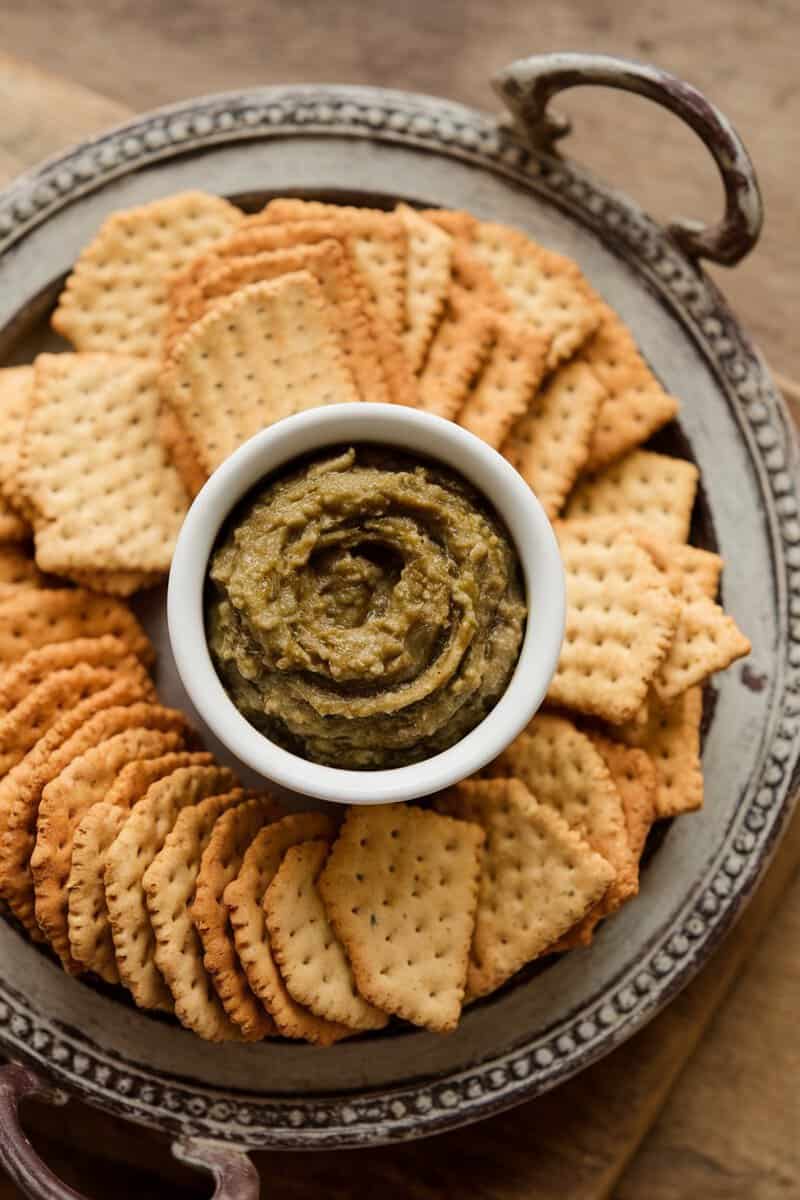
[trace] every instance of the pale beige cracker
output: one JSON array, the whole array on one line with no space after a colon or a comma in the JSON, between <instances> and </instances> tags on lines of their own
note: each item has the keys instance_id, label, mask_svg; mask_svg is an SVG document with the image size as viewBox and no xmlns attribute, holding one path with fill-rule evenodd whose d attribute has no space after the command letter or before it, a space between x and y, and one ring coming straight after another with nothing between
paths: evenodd
<instances>
[{"instance_id":1,"label":"pale beige cracker","mask_svg":"<svg viewBox=\"0 0 800 1200\"><path fill-rule=\"evenodd\" d=\"M416 372L422 367L435 329L443 311L449 290L454 239L407 205L399 204L395 210L405 227L408 239L408 255L406 267L406 284L404 346L411 369Z\"/></svg>"},{"instance_id":2,"label":"pale beige cracker","mask_svg":"<svg viewBox=\"0 0 800 1200\"><path fill-rule=\"evenodd\" d=\"M498 315L514 318L515 313L514 306L509 296L497 281L488 267L477 259L471 252L469 240L463 237L456 237L453 241L451 272L453 286L474 301L490 309ZM527 323L526 327L536 340L543 343L547 348L547 339L536 333Z\"/></svg>"},{"instance_id":3,"label":"pale beige cracker","mask_svg":"<svg viewBox=\"0 0 800 1200\"><path fill-rule=\"evenodd\" d=\"M467 979L468 994L471 999L490 994L527 963L541 956L561 937L596 907L614 880L614 869L555 810L537 801L519 779L466 780L436 800L436 810L483 827L487 836L481 866L478 905Z\"/></svg>"},{"instance_id":4,"label":"pale beige cracker","mask_svg":"<svg viewBox=\"0 0 800 1200\"><path fill-rule=\"evenodd\" d=\"M155 938L154 960L173 997L175 1014L183 1025L205 1040L215 1042L244 1040L239 1027L229 1019L214 986L213 979L203 964L203 944L192 921L191 908L201 861L217 820L224 814L242 803L244 794L240 788L226 794L210 797L181 811L162 847L144 874L143 881L146 901Z\"/></svg>"},{"instance_id":5,"label":"pale beige cracker","mask_svg":"<svg viewBox=\"0 0 800 1200\"><path fill-rule=\"evenodd\" d=\"M272 952L263 905L264 896L279 867L285 852L293 845L320 838L328 841L333 837L334 823L327 814L306 812L291 814L261 830L245 853L239 874L225 889L223 897L233 931L236 950L252 991L271 1015L279 1032L285 1037L306 1040L321 1045L330 1045L352 1033L347 1027L321 1019L294 1001L286 988Z\"/></svg>"},{"instance_id":6,"label":"pale beige cracker","mask_svg":"<svg viewBox=\"0 0 800 1200\"><path fill-rule=\"evenodd\" d=\"M638 867L649 832L656 817L656 799L658 787L658 778L655 764L646 750L623 744L591 730L590 738L604 760L622 802L631 857Z\"/></svg>"},{"instance_id":7,"label":"pale beige cracker","mask_svg":"<svg viewBox=\"0 0 800 1200\"><path fill-rule=\"evenodd\" d=\"M163 846L181 811L211 796L226 794L236 787L236 778L228 768L213 765L203 766L195 765L178 769L152 783L131 810L122 828L107 852L105 862L105 891L116 959L121 981L131 993L140 1008L172 1010L172 996L155 962L155 938L148 911L143 881L145 873Z\"/></svg>"},{"instance_id":8,"label":"pale beige cracker","mask_svg":"<svg viewBox=\"0 0 800 1200\"><path fill-rule=\"evenodd\" d=\"M477 906L483 832L476 824L459 821L410 805L392 804L372 807L351 807L317 884L328 918L347 954L359 993L373 1006L437 1033L455 1029L461 1012Z\"/></svg>"},{"instance_id":9,"label":"pale beige cracker","mask_svg":"<svg viewBox=\"0 0 800 1200\"><path fill-rule=\"evenodd\" d=\"M90 970L109 983L120 983L105 895L104 870L107 851L120 831L130 809L145 793L150 784L184 766L213 764L212 755L202 752L175 752L130 763L121 769L102 800L91 806L81 819L75 831L68 886L69 938L72 957L86 970Z\"/></svg>"},{"instance_id":10,"label":"pale beige cracker","mask_svg":"<svg viewBox=\"0 0 800 1200\"><path fill-rule=\"evenodd\" d=\"M426 361L419 376L417 406L426 411L447 419L456 420L467 400L471 386L488 356L494 335L495 317L491 310L472 301L466 293L454 288L449 296L442 318L430 344Z\"/></svg>"},{"instance_id":11,"label":"pale beige cracker","mask_svg":"<svg viewBox=\"0 0 800 1200\"><path fill-rule=\"evenodd\" d=\"M19 452L23 430L30 408L33 386L33 368L27 365L0 369L0 542L24 540L31 533L24 502L19 494L18 481L18 470Z\"/></svg>"},{"instance_id":12,"label":"pale beige cracker","mask_svg":"<svg viewBox=\"0 0 800 1200\"><path fill-rule=\"evenodd\" d=\"M249 437L285 416L311 408L360 399L317 283L308 272L299 272L270 282L250 285L212 308L178 343L164 377L165 394L184 425L197 451L199 464L209 474Z\"/></svg>"},{"instance_id":13,"label":"pale beige cracker","mask_svg":"<svg viewBox=\"0 0 800 1200\"><path fill-rule=\"evenodd\" d=\"M591 368L605 389L605 394L592 439L587 467L594 472L638 446L677 415L681 404L675 397L666 392L640 354L632 335L616 312L605 303L600 302L601 319L597 330L578 352L577 360Z\"/></svg>"},{"instance_id":14,"label":"pale beige cracker","mask_svg":"<svg viewBox=\"0 0 800 1200\"><path fill-rule=\"evenodd\" d=\"M358 993L346 955L328 920L316 883L330 849L328 841L316 840L289 847L266 892L263 904L271 948L287 989L294 1000L321 1018L343 1024L357 1032L383 1028L388 1022L387 1015L366 1002Z\"/></svg>"},{"instance_id":15,"label":"pale beige cracker","mask_svg":"<svg viewBox=\"0 0 800 1200\"><path fill-rule=\"evenodd\" d=\"M91 593L82 589L50 589L22 588L12 594L0 594L0 668L10 666L32 650L48 645L84 637L98 637L108 633L123 640L142 662L149 665L154 659L154 651L145 633L131 611L119 600Z\"/></svg>"},{"instance_id":16,"label":"pale beige cracker","mask_svg":"<svg viewBox=\"0 0 800 1200\"><path fill-rule=\"evenodd\" d=\"M102 635L98 637L77 638L72 640L46 645L30 651L0 674L0 720L15 706L25 699L28 693L53 674L82 664L94 667L109 667L136 670L136 661L125 641L112 635Z\"/></svg>"},{"instance_id":17,"label":"pale beige cracker","mask_svg":"<svg viewBox=\"0 0 800 1200\"><path fill-rule=\"evenodd\" d=\"M30 861L34 884L36 921L67 972L78 974L81 968L71 955L68 916L68 887L75 830L85 812L104 797L120 769L130 762L158 756L182 748L181 722L177 720L172 732L134 727L111 736L77 757L43 788L39 807L36 844Z\"/></svg>"},{"instance_id":18,"label":"pale beige cracker","mask_svg":"<svg viewBox=\"0 0 800 1200\"><path fill-rule=\"evenodd\" d=\"M179 475L189 498L193 499L201 489L207 477L206 473L199 464L197 451L177 413L165 405L159 415L158 431L161 443Z\"/></svg>"},{"instance_id":19,"label":"pale beige cracker","mask_svg":"<svg viewBox=\"0 0 800 1200\"><path fill-rule=\"evenodd\" d=\"M164 571L145 572L141 571L111 571L70 569L62 573L70 580L82 587L100 594L117 596L126 598L141 590L155 586L163 581Z\"/></svg>"},{"instance_id":20,"label":"pale beige cracker","mask_svg":"<svg viewBox=\"0 0 800 1200\"><path fill-rule=\"evenodd\" d=\"M45 586L46 581L36 565L31 551L27 544L23 545L4 543L0 547L0 594L11 592L20 587L38 587Z\"/></svg>"},{"instance_id":21,"label":"pale beige cracker","mask_svg":"<svg viewBox=\"0 0 800 1200\"><path fill-rule=\"evenodd\" d=\"M228 911L223 898L225 889L239 874L247 850L261 829L284 815L283 807L269 796L250 799L220 816L215 825L201 860L191 912L193 922L203 946L203 962L229 1019L237 1026L247 1041L258 1041L276 1032L274 1022L251 988L236 952Z\"/></svg>"},{"instance_id":22,"label":"pale beige cracker","mask_svg":"<svg viewBox=\"0 0 800 1200\"><path fill-rule=\"evenodd\" d=\"M693 687L665 706L654 695L649 698L646 721L629 723L614 730L614 734L627 744L646 750L656 766L657 778L656 811L657 819L663 819L702 808L704 788L700 751L700 730L702 715L702 688Z\"/></svg>"},{"instance_id":23,"label":"pale beige cracker","mask_svg":"<svg viewBox=\"0 0 800 1200\"><path fill-rule=\"evenodd\" d=\"M225 200L196 190L173 195L140 207L114 213L103 224L92 242L82 251L67 281L52 319L53 327L79 350L134 355L155 360L160 357L165 323L168 277L184 267L220 239L230 234L243 221L241 212Z\"/></svg>"},{"instance_id":24,"label":"pale beige cracker","mask_svg":"<svg viewBox=\"0 0 800 1200\"><path fill-rule=\"evenodd\" d=\"M517 319L497 314L494 323L494 337L488 357L473 382L465 402L458 416L458 423L496 449L502 445L517 419L528 412L544 376L548 342L533 331L525 328Z\"/></svg>"},{"instance_id":25,"label":"pale beige cracker","mask_svg":"<svg viewBox=\"0 0 800 1200\"><path fill-rule=\"evenodd\" d=\"M502 454L522 476L537 496L551 520L559 513L587 459L591 437L604 396L604 389L590 369L576 361L560 368L532 398L527 409L514 424L500 448Z\"/></svg>"},{"instance_id":26,"label":"pale beige cracker","mask_svg":"<svg viewBox=\"0 0 800 1200\"><path fill-rule=\"evenodd\" d=\"M690 544L682 545L669 543L669 553L673 562L682 572L685 580L695 584L699 590L711 600L715 600L718 594L723 564L723 559L717 554Z\"/></svg>"},{"instance_id":27,"label":"pale beige cracker","mask_svg":"<svg viewBox=\"0 0 800 1200\"><path fill-rule=\"evenodd\" d=\"M472 253L489 268L496 280L509 296L520 319L530 324L549 341L548 368L552 369L572 356L598 326L601 314L597 300L576 263L541 246L517 230L492 222L480 222L473 229L469 246Z\"/></svg>"},{"instance_id":28,"label":"pale beige cracker","mask_svg":"<svg viewBox=\"0 0 800 1200\"><path fill-rule=\"evenodd\" d=\"M71 761L102 741L126 729L141 727L147 728L188 729L185 718L174 710L165 709L145 698L151 694L137 678L122 675L114 684L77 705L42 738L0 784L0 810L6 814L6 823L0 842L0 893L16 916L34 936L41 937L34 910L35 900L31 858L35 848L40 801L44 789Z\"/></svg>"},{"instance_id":29,"label":"pale beige cracker","mask_svg":"<svg viewBox=\"0 0 800 1200\"><path fill-rule=\"evenodd\" d=\"M614 516L630 524L639 523L651 532L676 542L685 542L688 537L699 473L695 465L683 460L643 450L635 450L601 471L579 480L568 501L565 512L567 518Z\"/></svg>"},{"instance_id":30,"label":"pale beige cracker","mask_svg":"<svg viewBox=\"0 0 800 1200\"><path fill-rule=\"evenodd\" d=\"M553 704L618 723L631 719L644 701L650 683L666 655L678 621L679 606L646 551L628 533L621 533L610 543L588 541L584 532L570 530L570 522L563 522L556 530L566 578L567 607L565 637L557 669L547 694Z\"/></svg>"},{"instance_id":31,"label":"pale beige cracker","mask_svg":"<svg viewBox=\"0 0 800 1200\"><path fill-rule=\"evenodd\" d=\"M20 453L19 485L35 509L34 528L37 564L44 570L65 574L72 572L167 572L174 546L189 500L176 470L168 459L158 437L158 420L161 401L157 385L158 366L139 359L108 354L42 354L36 359L33 402ZM136 574L115 579L115 591L140 578Z\"/></svg>"}]
</instances>

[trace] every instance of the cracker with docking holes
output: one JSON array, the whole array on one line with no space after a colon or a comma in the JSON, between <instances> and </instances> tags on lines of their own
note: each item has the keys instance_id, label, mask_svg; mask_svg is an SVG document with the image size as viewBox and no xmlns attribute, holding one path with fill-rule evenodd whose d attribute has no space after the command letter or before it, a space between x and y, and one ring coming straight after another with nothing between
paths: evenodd
<instances>
[{"instance_id":1,"label":"cracker with docking holes","mask_svg":"<svg viewBox=\"0 0 800 1200\"><path fill-rule=\"evenodd\" d=\"M468 397L471 385L489 355L495 326L495 318L491 310L473 301L468 294L457 289L452 289L445 306L442 317L429 347L427 358L419 375L418 386L417 407L446 419L456 420Z\"/></svg>"},{"instance_id":2,"label":"cracker with docking holes","mask_svg":"<svg viewBox=\"0 0 800 1200\"><path fill-rule=\"evenodd\" d=\"M466 985L470 999L490 994L527 963L547 952L555 941L584 918L596 906L615 879L613 867L550 806L537 802L521 780L496 778L464 781L435 800L437 811L478 825L485 830L486 839L480 875L478 906Z\"/></svg>"},{"instance_id":3,"label":"cracker with docking holes","mask_svg":"<svg viewBox=\"0 0 800 1200\"><path fill-rule=\"evenodd\" d=\"M112 635L102 635L98 637L79 638L47 645L32 650L4 671L0 677L0 720L13 708L24 700L30 691L56 673L81 665L93 667L120 668L135 671L139 669L138 663L125 641Z\"/></svg>"},{"instance_id":4,"label":"cracker with docking holes","mask_svg":"<svg viewBox=\"0 0 800 1200\"><path fill-rule=\"evenodd\" d=\"M517 420L528 412L544 376L547 352L547 341L526 328L515 318L497 314L494 319L494 334L488 356L474 379L457 419L459 424L495 448L501 446Z\"/></svg>"},{"instance_id":5,"label":"cracker with docking holes","mask_svg":"<svg viewBox=\"0 0 800 1200\"><path fill-rule=\"evenodd\" d=\"M395 210L405 227L408 240L408 254L406 266L406 310L403 340L410 367L415 372L421 369L437 324L442 314L449 290L453 252L453 239L406 204L399 204Z\"/></svg>"},{"instance_id":6,"label":"cracker with docking holes","mask_svg":"<svg viewBox=\"0 0 800 1200\"><path fill-rule=\"evenodd\" d=\"M590 734L592 742L603 758L622 803L629 846L632 860L638 866L650 830L656 817L656 799L658 787L658 778L654 761L645 750L621 743L592 730Z\"/></svg>"},{"instance_id":7,"label":"cracker with docking holes","mask_svg":"<svg viewBox=\"0 0 800 1200\"><path fill-rule=\"evenodd\" d=\"M37 567L32 554L27 544L23 545L3 542L0 546L0 595L9 594L21 587L31 588L45 586L46 580Z\"/></svg>"},{"instance_id":8,"label":"cracker with docking holes","mask_svg":"<svg viewBox=\"0 0 800 1200\"><path fill-rule=\"evenodd\" d=\"M268 795L250 799L219 816L202 857L191 912L193 922L203 946L203 962L229 1019L238 1027L246 1041L257 1041L276 1032L274 1022L249 985L245 971L237 955L228 910L223 900L225 889L239 874L247 850L261 829L284 815L283 807Z\"/></svg>"},{"instance_id":9,"label":"cracker with docking holes","mask_svg":"<svg viewBox=\"0 0 800 1200\"><path fill-rule=\"evenodd\" d=\"M219 240L230 234L242 221L242 212L225 200L199 191L189 191L161 199L140 207L116 212L107 218L90 244L82 251L64 287L52 320L53 327L81 351L99 351L158 360L161 354L166 316L168 279Z\"/></svg>"},{"instance_id":10,"label":"cracker with docking holes","mask_svg":"<svg viewBox=\"0 0 800 1200\"><path fill-rule=\"evenodd\" d=\"M317 883L330 923L344 947L360 994L376 1007L438 1033L455 1029L461 1012L477 906L480 864L484 835L481 827L409 805L391 804L365 808L351 808Z\"/></svg>"},{"instance_id":11,"label":"cracker with docking holes","mask_svg":"<svg viewBox=\"0 0 800 1200\"><path fill-rule=\"evenodd\" d=\"M29 514L24 499L19 493L18 480L19 452L23 431L30 409L33 386L33 368L29 365L0 369L0 542L15 542L25 540L30 534Z\"/></svg>"},{"instance_id":12,"label":"cracker with docking holes","mask_svg":"<svg viewBox=\"0 0 800 1200\"><path fill-rule=\"evenodd\" d=\"M579 480L568 500L564 515L568 519L601 516L616 517L630 524L642 524L646 530L676 542L685 542L688 537L699 473L695 465L683 460L643 450L635 450L601 471Z\"/></svg>"},{"instance_id":13,"label":"cracker with docking holes","mask_svg":"<svg viewBox=\"0 0 800 1200\"><path fill-rule=\"evenodd\" d=\"M633 721L614 730L614 734L627 744L645 749L655 764L657 776L656 813L658 820L697 810L703 805L703 777L700 756L700 727L702 716L702 688L692 687L667 705L653 696L649 697L646 719L642 722Z\"/></svg>"},{"instance_id":14,"label":"cracker with docking holes","mask_svg":"<svg viewBox=\"0 0 800 1200\"><path fill-rule=\"evenodd\" d=\"M134 615L121 601L79 589L54 588L50 589L21 588L12 594L0 594L0 668L9 666L25 656L29 651L48 645L84 637L97 637L110 634L124 640L135 655L147 665L154 661L153 647Z\"/></svg>"},{"instance_id":15,"label":"cracker with docking holes","mask_svg":"<svg viewBox=\"0 0 800 1200\"><path fill-rule=\"evenodd\" d=\"M316 840L289 847L277 872L266 891L263 904L271 948L286 987L293 999L321 1018L343 1024L357 1032L382 1028L389 1022L386 1014L369 1004L358 993L347 957L328 920L316 883L330 849L329 842Z\"/></svg>"}]
</instances>

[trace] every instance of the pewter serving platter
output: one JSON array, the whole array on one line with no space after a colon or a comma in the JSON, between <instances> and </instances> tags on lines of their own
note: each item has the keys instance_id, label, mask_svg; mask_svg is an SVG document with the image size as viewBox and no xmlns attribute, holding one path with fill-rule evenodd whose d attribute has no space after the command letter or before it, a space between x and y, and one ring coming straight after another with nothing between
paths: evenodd
<instances>
[{"instance_id":1,"label":"pewter serving platter","mask_svg":"<svg viewBox=\"0 0 800 1200\"><path fill-rule=\"evenodd\" d=\"M477 1119L553 1087L629 1038L700 969L759 881L790 814L797 778L800 665L800 542L797 453L786 412L755 349L697 263L702 256L733 264L755 243L761 219L758 192L747 155L723 117L690 88L651 68L591 56L553 55L508 67L497 84L516 124L437 99L383 90L320 86L257 89L189 102L139 118L23 176L0 196L0 362L24 361L49 339L45 322L64 275L107 213L188 188L210 189L253 209L275 194L294 194L390 207L397 200L460 208L517 226L578 261L591 282L622 315L659 378L684 401L678 428L662 436L661 446L698 462L703 482L694 525L698 538L724 555L723 601L754 644L751 656L716 679L707 699L704 810L669 824L643 873L641 895L601 930L593 945L519 978L466 1012L458 1031L445 1039L400 1028L321 1051L289 1043L221 1047L203 1044L175 1024L136 1011L117 996L69 978L9 922L0 919L0 1050L26 1067L11 1068L0 1089L0 1117L10 1122L15 1093L36 1088L31 1069L57 1088L182 1140L184 1157L230 1171L225 1195L255 1195L244 1152L247 1148L356 1146L411 1138ZM728 202L724 221L716 228L662 227L553 149L565 126L545 111L550 94L578 83L601 83L640 92L674 110L702 135L721 167ZM162 593L147 597L148 623L159 639L161 692L168 703L183 703L164 634ZM0 1147L0 1154L35 1195L38 1176L22 1152Z\"/></svg>"}]
</instances>

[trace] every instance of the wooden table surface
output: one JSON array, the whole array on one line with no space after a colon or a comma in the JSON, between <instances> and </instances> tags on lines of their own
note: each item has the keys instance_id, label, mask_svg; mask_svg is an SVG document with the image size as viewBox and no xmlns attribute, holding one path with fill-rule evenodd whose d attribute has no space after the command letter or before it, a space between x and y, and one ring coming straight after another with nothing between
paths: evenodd
<instances>
[{"instance_id":1,"label":"wooden table surface","mask_svg":"<svg viewBox=\"0 0 800 1200\"><path fill-rule=\"evenodd\" d=\"M699 85L735 121L755 160L765 197L768 220L760 246L734 273L714 273L746 327L753 332L800 413L800 363L794 311L800 256L797 195L800 160L796 59L800 14L788 0L746 5L732 0L676 0L667 6L653 0L508 0L503 4L423 0L282 4L277 0L191 0L177 5L151 0L28 0L24 5L0 2L6 58L0 56L0 182L66 144L140 110L194 94L257 83L316 81L358 82L437 93L483 107L494 107L486 79L492 70L521 55L563 48L602 51L651 60ZM636 1038L560 1090L473 1128L405 1147L341 1154L256 1156L268 1198L306 1200L323 1193L335 1200L361 1192L433 1200L459 1194L494 1200L789 1200L800 1195L800 1044L796 1028L800 982L800 822L796 820L751 907L698 979ZM576 125L567 151L631 194L656 216L715 217L722 201L712 166L690 134L665 114L635 97L594 92L560 98ZM208 1195L208 1186L171 1160L168 1148L136 1130L74 1104L57 1113L32 1104L24 1114L31 1138L60 1176L92 1197L184 1197ZM20 1195L0 1180L0 1200Z\"/></svg>"}]
</instances>

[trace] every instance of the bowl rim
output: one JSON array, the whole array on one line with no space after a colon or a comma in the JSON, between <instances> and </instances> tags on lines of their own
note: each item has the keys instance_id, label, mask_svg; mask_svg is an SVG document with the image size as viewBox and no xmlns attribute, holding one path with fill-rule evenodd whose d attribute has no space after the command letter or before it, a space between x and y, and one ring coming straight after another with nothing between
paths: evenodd
<instances>
[{"instance_id":1,"label":"bowl rim","mask_svg":"<svg viewBox=\"0 0 800 1200\"><path fill-rule=\"evenodd\" d=\"M314 799L353 804L373 804L406 801L441 790L479 770L500 753L530 721L543 700L557 664L563 639L566 605L564 574L554 530L537 497L514 468L495 450L461 426L429 413L403 406L364 402L330 405L283 418L246 441L214 471L192 503L177 540L168 584L167 619L171 646L180 678L203 721L237 758L266 779ZM209 557L220 530L234 507L258 482L302 455L347 442L396 445L441 462L462 474L490 501L507 526L519 556L530 611L515 669L504 693L482 721L451 747L417 763L388 769L354 770L317 764L278 746L248 722L229 697L213 665L206 638L203 598Z\"/></svg>"}]
</instances>

